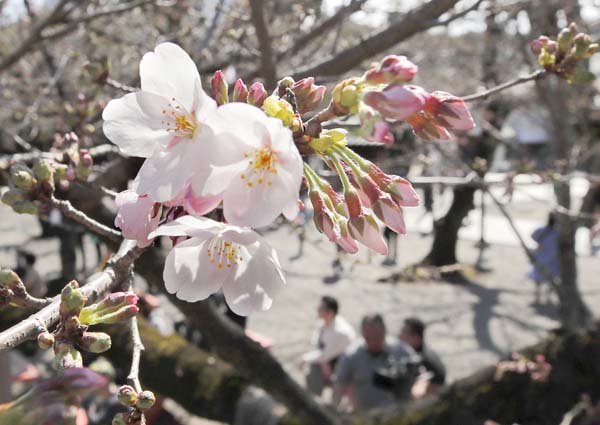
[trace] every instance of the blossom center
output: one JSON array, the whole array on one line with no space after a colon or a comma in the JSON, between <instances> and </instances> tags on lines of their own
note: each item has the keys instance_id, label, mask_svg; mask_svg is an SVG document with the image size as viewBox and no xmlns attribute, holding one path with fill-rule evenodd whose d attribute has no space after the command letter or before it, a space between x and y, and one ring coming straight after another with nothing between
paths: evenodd
<instances>
[{"instance_id":1,"label":"blossom center","mask_svg":"<svg viewBox=\"0 0 600 425\"><path fill-rule=\"evenodd\" d=\"M227 268L231 268L239 264L243 261L243 254L241 246L238 244L227 241L215 236L209 243L206 254L208 257L211 263L219 269Z\"/></svg>"},{"instance_id":2,"label":"blossom center","mask_svg":"<svg viewBox=\"0 0 600 425\"><path fill-rule=\"evenodd\" d=\"M264 148L254 150L244 154L244 157L248 159L248 163L249 165L245 173L241 174L241 178L246 181L247 187L251 188L256 184L261 185L266 183L269 187L273 183L271 179L272 175L277 174L277 170L276 166L278 162L278 154L269 147L262 147Z\"/></svg>"},{"instance_id":3,"label":"blossom center","mask_svg":"<svg viewBox=\"0 0 600 425\"><path fill-rule=\"evenodd\" d=\"M162 113L165 118L162 122L168 132L180 137L189 138L193 138L197 130L199 125L194 114L189 113L175 98L172 98L168 108L162 110Z\"/></svg>"}]
</instances>

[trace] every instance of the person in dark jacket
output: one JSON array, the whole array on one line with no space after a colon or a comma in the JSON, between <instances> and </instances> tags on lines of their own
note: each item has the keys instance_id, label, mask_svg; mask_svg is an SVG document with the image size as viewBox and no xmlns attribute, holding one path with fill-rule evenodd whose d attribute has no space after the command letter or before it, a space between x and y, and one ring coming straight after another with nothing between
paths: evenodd
<instances>
[{"instance_id":1,"label":"person in dark jacket","mask_svg":"<svg viewBox=\"0 0 600 425\"><path fill-rule=\"evenodd\" d=\"M413 397L418 398L437 392L438 389L445 384L446 376L446 368L438 355L425 344L425 333L426 325L418 318L411 317L406 319L399 335L399 339L412 347L422 358L422 366L425 370L426 379L419 380L413 389Z\"/></svg>"}]
</instances>

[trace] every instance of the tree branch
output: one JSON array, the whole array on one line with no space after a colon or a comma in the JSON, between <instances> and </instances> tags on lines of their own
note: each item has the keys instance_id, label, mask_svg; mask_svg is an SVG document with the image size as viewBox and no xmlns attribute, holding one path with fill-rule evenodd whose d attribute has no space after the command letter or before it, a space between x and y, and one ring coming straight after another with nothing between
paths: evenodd
<instances>
[{"instance_id":1,"label":"tree branch","mask_svg":"<svg viewBox=\"0 0 600 425\"><path fill-rule=\"evenodd\" d=\"M311 42L319 38L336 27L341 22L354 13L361 9L366 0L352 0L349 4L341 7L330 17L314 27L307 33L296 39L290 49L284 51L277 55L277 60L281 60L297 53L306 47Z\"/></svg>"},{"instance_id":2,"label":"tree branch","mask_svg":"<svg viewBox=\"0 0 600 425\"><path fill-rule=\"evenodd\" d=\"M519 77L489 89L482 92L462 97L465 102L471 102L477 100L481 100L499 92L514 86L531 81L539 80L544 78L548 75L547 71L543 70L539 70L527 75Z\"/></svg>"},{"instance_id":3,"label":"tree branch","mask_svg":"<svg viewBox=\"0 0 600 425\"><path fill-rule=\"evenodd\" d=\"M261 55L261 73L265 80L267 86L272 88L276 85L277 77L276 69L274 61L271 41L267 27L264 13L263 0L249 0L251 12L251 18L255 29Z\"/></svg>"},{"instance_id":4,"label":"tree branch","mask_svg":"<svg viewBox=\"0 0 600 425\"><path fill-rule=\"evenodd\" d=\"M309 76L336 76L344 73L359 65L364 61L385 51L397 44L430 27L430 22L452 8L460 0L433 0L420 6L405 14L403 18L391 24L388 28L320 63L304 68L293 74L294 80Z\"/></svg>"},{"instance_id":5,"label":"tree branch","mask_svg":"<svg viewBox=\"0 0 600 425\"><path fill-rule=\"evenodd\" d=\"M140 256L142 249L135 247L133 241L123 241L117 254L113 257L113 261L105 268L103 272L96 276L81 287L82 291L88 298L91 303L100 298L120 285L121 281L126 277L130 267L136 259ZM42 329L47 329L54 325L59 319L60 294L52 299L52 303L36 313L0 334L0 351L6 350L17 346L26 340L34 338Z\"/></svg>"},{"instance_id":6,"label":"tree branch","mask_svg":"<svg viewBox=\"0 0 600 425\"><path fill-rule=\"evenodd\" d=\"M60 17L64 14L64 9L71 0L60 0L48 15L39 21L32 29L28 37L10 53L0 61L0 72L10 67L31 50L41 38L42 32L48 27L56 23Z\"/></svg>"},{"instance_id":7,"label":"tree branch","mask_svg":"<svg viewBox=\"0 0 600 425\"><path fill-rule=\"evenodd\" d=\"M110 240L113 242L119 241L122 237L121 233L92 219L82 212L73 207L73 205L67 200L60 200L52 196L49 203L60 210L64 216L69 218L78 223L81 224L94 233Z\"/></svg>"}]
</instances>

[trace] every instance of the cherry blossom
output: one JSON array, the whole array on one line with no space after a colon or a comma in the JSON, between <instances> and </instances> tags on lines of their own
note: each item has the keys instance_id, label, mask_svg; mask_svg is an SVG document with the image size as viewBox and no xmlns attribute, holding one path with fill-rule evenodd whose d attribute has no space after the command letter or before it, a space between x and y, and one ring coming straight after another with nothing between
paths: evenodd
<instances>
[{"instance_id":1,"label":"cherry blossom","mask_svg":"<svg viewBox=\"0 0 600 425\"><path fill-rule=\"evenodd\" d=\"M303 162L293 140L291 131L282 125L281 120L268 117L258 108L242 103L230 103L219 107L216 114L222 120L218 125L221 144L227 147L229 165L212 167L210 175L206 180L203 176L192 178L192 189L202 196L222 194L224 216L228 223L243 226L259 227L269 225L281 214L291 221L297 216L299 209L297 200L303 174Z\"/></svg>"},{"instance_id":2,"label":"cherry blossom","mask_svg":"<svg viewBox=\"0 0 600 425\"><path fill-rule=\"evenodd\" d=\"M186 236L190 238L175 245L167 257L163 275L167 291L188 302L204 300L221 289L229 306L236 314L247 315L255 311L269 309L278 290L286 284L276 252L268 243L252 230L217 222L206 218L199 218L187 215L179 218L158 228L150 236Z\"/></svg>"},{"instance_id":3,"label":"cherry blossom","mask_svg":"<svg viewBox=\"0 0 600 425\"><path fill-rule=\"evenodd\" d=\"M219 145L208 121L216 109L216 103L202 89L200 78L195 64L186 52L173 43L161 43L151 52L145 54L140 64L141 90L110 101L103 112L104 123L103 128L105 135L126 154L147 158L139 171L137 192L150 195L157 202L167 201L175 197L185 186L195 169L207 169L212 164L219 162Z\"/></svg>"}]
</instances>

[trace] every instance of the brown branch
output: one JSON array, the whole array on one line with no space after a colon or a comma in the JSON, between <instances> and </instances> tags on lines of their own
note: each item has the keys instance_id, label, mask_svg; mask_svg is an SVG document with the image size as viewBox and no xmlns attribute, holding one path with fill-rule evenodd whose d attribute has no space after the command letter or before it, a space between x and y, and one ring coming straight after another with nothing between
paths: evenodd
<instances>
[{"instance_id":1,"label":"brown branch","mask_svg":"<svg viewBox=\"0 0 600 425\"><path fill-rule=\"evenodd\" d=\"M82 24L91 22L99 18L127 12L141 6L156 2L156 0L139 0L128 4L110 8L106 8L90 14L79 17L69 22L62 28L52 33L43 35L40 39L41 42L48 42L65 36L77 29Z\"/></svg>"},{"instance_id":2,"label":"brown branch","mask_svg":"<svg viewBox=\"0 0 600 425\"><path fill-rule=\"evenodd\" d=\"M430 22L452 8L460 0L433 0L414 9L382 31L365 40L360 41L357 45L342 51L336 55L324 61L300 70L292 75L297 79L309 76L336 76L344 73L356 67L366 60L386 51L395 45L430 27Z\"/></svg>"},{"instance_id":3,"label":"brown branch","mask_svg":"<svg viewBox=\"0 0 600 425\"><path fill-rule=\"evenodd\" d=\"M0 156L0 170L6 170L13 164L19 162L30 163L39 158L58 160L62 159L63 155L63 152L48 152L36 151L34 152L30 152L4 155ZM119 154L120 152L116 146L111 144L103 144L90 148L89 151L90 155L95 159L106 156L110 154Z\"/></svg>"},{"instance_id":4,"label":"brown branch","mask_svg":"<svg viewBox=\"0 0 600 425\"><path fill-rule=\"evenodd\" d=\"M32 29L28 37L0 62L0 72L3 71L11 66L24 56L29 53L40 40L41 40L42 32L48 27L55 24L64 14L65 8L70 1L71 0L60 0L48 15L37 23Z\"/></svg>"},{"instance_id":5,"label":"brown branch","mask_svg":"<svg viewBox=\"0 0 600 425\"><path fill-rule=\"evenodd\" d=\"M81 287L82 291L88 298L90 302L94 302L120 285L121 280L126 277L130 267L133 263L140 255L142 250L134 246L134 242L130 241L124 241L116 255L113 257L113 261L105 268L103 272L96 276ZM52 303L36 313L5 331L0 334L0 351L15 347L27 340L34 338L41 329L47 329L54 325L59 319L60 294L52 299Z\"/></svg>"},{"instance_id":6,"label":"brown branch","mask_svg":"<svg viewBox=\"0 0 600 425\"><path fill-rule=\"evenodd\" d=\"M465 16L472 11L477 10L483 1L484 0L477 0L473 5L462 11L456 13L444 20L437 20L433 22L430 26L430 28L438 26L446 26L452 22Z\"/></svg>"},{"instance_id":7,"label":"brown branch","mask_svg":"<svg viewBox=\"0 0 600 425\"><path fill-rule=\"evenodd\" d=\"M261 64L261 73L265 80L267 86L271 88L275 87L277 79L277 74L274 59L271 41L266 22L264 12L264 4L263 0L249 0L251 12L251 17L255 30L259 45Z\"/></svg>"},{"instance_id":8,"label":"brown branch","mask_svg":"<svg viewBox=\"0 0 600 425\"><path fill-rule=\"evenodd\" d=\"M307 33L295 40L291 48L277 55L277 59L278 61L295 54L305 48L308 44L324 35L333 29L351 15L361 9L366 0L353 0L347 5L343 6L336 11L333 15L314 27Z\"/></svg>"},{"instance_id":9,"label":"brown branch","mask_svg":"<svg viewBox=\"0 0 600 425\"><path fill-rule=\"evenodd\" d=\"M544 78L548 75L547 71L543 70L538 70L534 72L525 76L519 77L489 89L482 92L462 97L465 102L470 102L484 99L492 95L504 90L512 87L518 85L531 81L539 80Z\"/></svg>"},{"instance_id":10,"label":"brown branch","mask_svg":"<svg viewBox=\"0 0 600 425\"><path fill-rule=\"evenodd\" d=\"M69 218L78 223L81 224L94 233L100 236L115 242L119 241L122 237L121 233L92 219L82 212L73 207L73 205L67 200L61 200L52 196L49 204L57 208L62 212L64 216Z\"/></svg>"}]
</instances>

